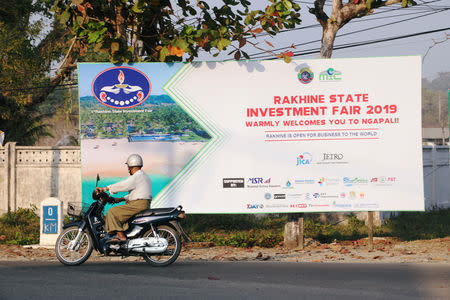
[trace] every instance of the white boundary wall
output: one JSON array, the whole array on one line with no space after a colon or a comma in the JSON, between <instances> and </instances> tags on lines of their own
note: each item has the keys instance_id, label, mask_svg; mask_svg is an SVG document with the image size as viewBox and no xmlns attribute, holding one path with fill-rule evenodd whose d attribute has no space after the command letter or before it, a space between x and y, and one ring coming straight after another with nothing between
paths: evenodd
<instances>
[{"instance_id":1,"label":"white boundary wall","mask_svg":"<svg viewBox=\"0 0 450 300\"><path fill-rule=\"evenodd\" d=\"M15 210L20 207L26 208L32 205L39 207L41 201L49 197L56 197L62 201L65 210L68 202L81 202L81 166L80 147L76 146L56 147L24 146L18 146L14 143L8 143L4 148L0 148L0 215L10 210ZM449 146L423 146L423 160L425 195L425 205L427 210L437 207L450 208L450 183ZM389 218L392 212L375 213L375 221ZM365 214L359 214L363 219Z\"/></svg>"},{"instance_id":2,"label":"white boundary wall","mask_svg":"<svg viewBox=\"0 0 450 300\"><path fill-rule=\"evenodd\" d=\"M76 146L57 147L25 146L18 146L14 143L8 143L5 147L0 149L0 215L10 210L15 211L18 207L27 208L34 204L38 209L42 200L51 197L56 197L62 201L65 208L68 202L81 202L81 167L80 148Z\"/></svg>"}]
</instances>

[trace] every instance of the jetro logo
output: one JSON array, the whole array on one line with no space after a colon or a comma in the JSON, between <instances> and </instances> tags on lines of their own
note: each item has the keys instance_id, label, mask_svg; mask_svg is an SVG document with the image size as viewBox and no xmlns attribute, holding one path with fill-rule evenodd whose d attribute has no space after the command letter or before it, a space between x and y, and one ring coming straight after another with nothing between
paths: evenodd
<instances>
[{"instance_id":1,"label":"jetro logo","mask_svg":"<svg viewBox=\"0 0 450 300\"><path fill-rule=\"evenodd\" d=\"M302 68L298 73L298 79L301 83L306 84L310 83L314 78L314 73L308 68Z\"/></svg>"},{"instance_id":2,"label":"jetro logo","mask_svg":"<svg viewBox=\"0 0 450 300\"><path fill-rule=\"evenodd\" d=\"M340 81L343 79L341 78L342 72L337 70L336 70L332 68L328 68L328 69L324 71L319 74L319 80L322 81Z\"/></svg>"},{"instance_id":3,"label":"jetro logo","mask_svg":"<svg viewBox=\"0 0 450 300\"><path fill-rule=\"evenodd\" d=\"M297 162L296 166L307 165L308 165L312 163L312 154L308 152L304 152L304 153L299 155L297 158Z\"/></svg>"},{"instance_id":4,"label":"jetro logo","mask_svg":"<svg viewBox=\"0 0 450 300\"><path fill-rule=\"evenodd\" d=\"M103 71L96 76L92 83L92 92L95 98L101 103L106 106L119 109L134 107L143 103L149 97L151 90L151 83L149 79L145 74L138 70L130 67L114 67Z\"/></svg>"}]
</instances>

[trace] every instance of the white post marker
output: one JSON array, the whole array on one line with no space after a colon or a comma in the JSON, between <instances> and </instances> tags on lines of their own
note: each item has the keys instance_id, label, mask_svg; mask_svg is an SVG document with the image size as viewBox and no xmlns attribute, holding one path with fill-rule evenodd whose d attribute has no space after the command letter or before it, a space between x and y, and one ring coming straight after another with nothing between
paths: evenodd
<instances>
[{"instance_id":1,"label":"white post marker","mask_svg":"<svg viewBox=\"0 0 450 300\"><path fill-rule=\"evenodd\" d=\"M62 208L62 202L56 198L51 197L46 199L41 202L40 211L40 246L55 246L57 238L61 232L62 228L63 221Z\"/></svg>"}]
</instances>

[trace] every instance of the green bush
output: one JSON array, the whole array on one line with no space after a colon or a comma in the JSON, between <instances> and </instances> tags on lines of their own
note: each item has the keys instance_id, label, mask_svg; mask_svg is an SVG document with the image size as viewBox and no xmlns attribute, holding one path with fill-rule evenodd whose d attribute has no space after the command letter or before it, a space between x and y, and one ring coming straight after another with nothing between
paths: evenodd
<instances>
[{"instance_id":1,"label":"green bush","mask_svg":"<svg viewBox=\"0 0 450 300\"><path fill-rule=\"evenodd\" d=\"M234 231L228 232L224 230L198 233L200 232L194 232L190 233L190 237L193 242L206 242L211 243L216 246L227 246L248 248L257 246L271 248L283 241L283 235L281 231L265 230L260 229L256 230L252 229L248 231Z\"/></svg>"},{"instance_id":2,"label":"green bush","mask_svg":"<svg viewBox=\"0 0 450 300\"><path fill-rule=\"evenodd\" d=\"M224 230L229 231L236 230L267 229L277 229L284 226L287 217L280 217L277 215L270 214L263 216L259 216L244 214L190 214L182 224L185 229L190 232L207 232L213 230Z\"/></svg>"},{"instance_id":3,"label":"green bush","mask_svg":"<svg viewBox=\"0 0 450 300\"><path fill-rule=\"evenodd\" d=\"M188 215L182 225L194 242L207 242L219 246L248 247L274 247L283 241L284 226L286 222L286 217L272 214L262 216L239 214L232 215L218 214L203 214L201 215ZM425 212L413 212L403 213L387 221L385 225L380 226L374 226L374 236L388 236L397 237L404 240L429 239L450 236L450 208ZM37 244L39 240L39 217L35 214L36 206L29 209L20 208L16 211L7 213L0 217L0 236L5 235L6 239L0 239L0 243L25 245L30 244ZM337 240L354 240L367 237L367 226L351 214L347 220L347 224L336 224L324 223L312 218L304 218L305 237L316 239L322 243L327 243ZM70 220L66 215L65 224Z\"/></svg>"},{"instance_id":4,"label":"green bush","mask_svg":"<svg viewBox=\"0 0 450 300\"><path fill-rule=\"evenodd\" d=\"M388 220L384 226L385 230L389 235L398 237L403 240L427 239L440 238L450 236L450 208L448 209L435 209L425 212L404 212Z\"/></svg>"},{"instance_id":5,"label":"green bush","mask_svg":"<svg viewBox=\"0 0 450 300\"><path fill-rule=\"evenodd\" d=\"M40 222L39 218L36 214L36 207L32 205L32 208L26 209L22 208L18 208L16 212L10 212L3 214L0 218L0 236L4 235L7 239L0 240L0 243L7 244L26 245L31 244L35 244L39 243L39 232Z\"/></svg>"}]
</instances>

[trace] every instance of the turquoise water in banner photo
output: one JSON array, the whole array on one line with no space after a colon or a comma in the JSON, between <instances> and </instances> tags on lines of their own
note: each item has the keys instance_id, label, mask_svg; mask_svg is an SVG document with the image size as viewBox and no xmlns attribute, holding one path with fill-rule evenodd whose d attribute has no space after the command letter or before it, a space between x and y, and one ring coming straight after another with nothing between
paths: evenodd
<instances>
[{"instance_id":1,"label":"turquoise water in banner photo","mask_svg":"<svg viewBox=\"0 0 450 300\"><path fill-rule=\"evenodd\" d=\"M96 186L96 179L82 180L82 195L83 211L86 211L90 204L94 201L92 198L92 193ZM150 177L152 181L152 188L153 200L159 192L170 182L172 178L163 176L152 175L148 177ZM127 177L109 177L107 178L103 178L102 177L97 186L104 187L114 183L118 182L127 178ZM112 194L113 197L118 198L125 196L128 193L124 192L120 192L122 193ZM105 208L104 213L111 207L118 204L112 205L108 204ZM126 202L122 202L117 205L123 204Z\"/></svg>"}]
</instances>

